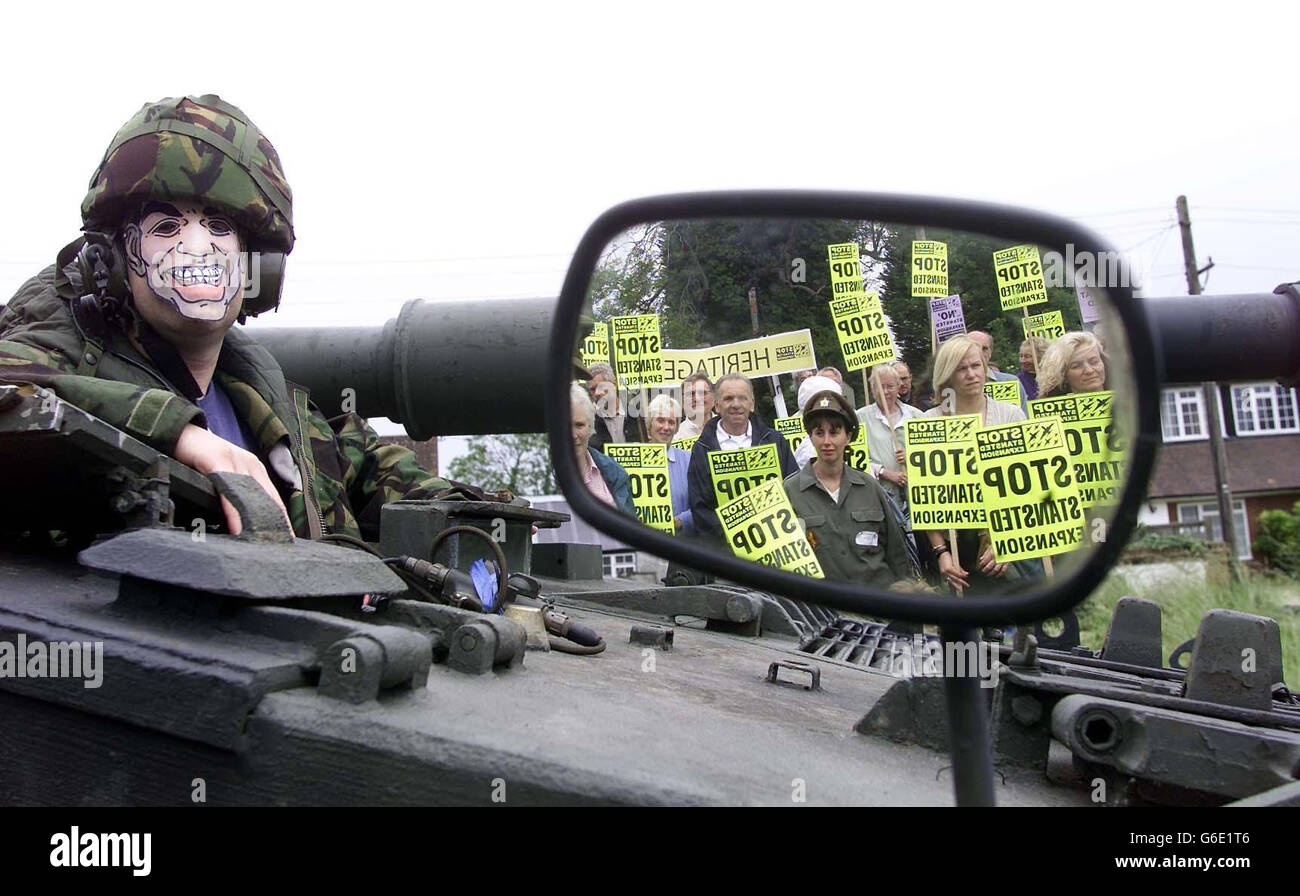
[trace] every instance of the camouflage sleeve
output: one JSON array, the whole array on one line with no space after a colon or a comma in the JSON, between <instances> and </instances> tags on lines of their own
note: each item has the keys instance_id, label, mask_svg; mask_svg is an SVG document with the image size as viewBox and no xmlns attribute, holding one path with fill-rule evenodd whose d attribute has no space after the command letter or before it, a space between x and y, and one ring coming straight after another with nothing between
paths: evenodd
<instances>
[{"instance_id":1,"label":"camouflage sleeve","mask_svg":"<svg viewBox=\"0 0 1300 896\"><path fill-rule=\"evenodd\" d=\"M448 481L432 474L420 466L414 453L402 446L382 444L379 437L364 419L354 414L345 414L328 421L338 442L339 453L343 463L343 483L358 523L365 529L373 527L377 532L382 505L403 498L427 498L450 485Z\"/></svg>"},{"instance_id":2,"label":"camouflage sleeve","mask_svg":"<svg viewBox=\"0 0 1300 896\"><path fill-rule=\"evenodd\" d=\"M168 390L144 388L133 384L74 374L75 364L60 353L44 351L16 341L0 340L0 384L31 384L50 389L62 399L159 450L170 455L184 427L201 419L202 413L196 406Z\"/></svg>"}]
</instances>

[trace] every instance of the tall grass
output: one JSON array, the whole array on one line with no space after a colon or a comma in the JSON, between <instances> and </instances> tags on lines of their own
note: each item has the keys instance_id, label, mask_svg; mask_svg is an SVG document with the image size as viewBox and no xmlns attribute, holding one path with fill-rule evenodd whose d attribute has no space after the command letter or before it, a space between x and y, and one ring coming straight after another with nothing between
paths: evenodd
<instances>
[{"instance_id":1,"label":"tall grass","mask_svg":"<svg viewBox=\"0 0 1300 896\"><path fill-rule=\"evenodd\" d=\"M1163 657L1166 662L1178 645L1195 637L1203 615L1213 609L1228 609L1273 618L1278 622L1281 633L1284 677L1293 691L1300 683L1300 581L1250 574L1243 583L1227 586L1216 586L1203 583L1178 581L1152 586L1142 589L1131 587L1117 567L1098 589L1076 608L1081 630L1081 643L1096 650L1101 647L1115 605L1122 596L1144 597L1156 601L1162 608Z\"/></svg>"}]
</instances>

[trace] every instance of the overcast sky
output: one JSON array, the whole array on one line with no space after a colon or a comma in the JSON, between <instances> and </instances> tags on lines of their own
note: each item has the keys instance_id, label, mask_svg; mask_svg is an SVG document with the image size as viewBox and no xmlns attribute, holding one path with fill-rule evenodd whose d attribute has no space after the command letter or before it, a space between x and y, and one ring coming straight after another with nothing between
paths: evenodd
<instances>
[{"instance_id":1,"label":"overcast sky","mask_svg":"<svg viewBox=\"0 0 1300 896\"><path fill-rule=\"evenodd\" d=\"M1207 293L1260 292L1300 275L1300 185L1295 166L1300 140L1294 64L1277 41L1294 32L1300 14L1279 4L1236 3L1213 11L1148 12L1130 3L1001 4L997 13L972 3L658 3L411 5L321 3L284 10L265 2L141 6L69 3L11 5L0 55L6 139L1 141L0 290L6 297L76 235L84 186L115 130L145 102L173 94L215 92L244 109L277 147L294 193L297 245L289 261L282 310L271 324L380 324L409 300L555 295L582 230L605 208L630 197L684 190L793 187L938 194L1023 205L1078 219L1140 257L1149 295L1185 293L1173 207L1179 193L1189 197L1198 256L1215 261Z\"/></svg>"}]
</instances>

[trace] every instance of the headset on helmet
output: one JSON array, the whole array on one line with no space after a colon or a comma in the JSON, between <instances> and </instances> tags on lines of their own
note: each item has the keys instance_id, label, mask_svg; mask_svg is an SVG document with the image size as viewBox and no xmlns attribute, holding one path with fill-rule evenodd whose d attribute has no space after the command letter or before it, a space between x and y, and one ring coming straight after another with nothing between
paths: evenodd
<instances>
[{"instance_id":1,"label":"headset on helmet","mask_svg":"<svg viewBox=\"0 0 1300 896\"><path fill-rule=\"evenodd\" d=\"M104 295L125 297L125 263L116 237L124 218L146 201L200 200L229 214L245 237L247 250L258 253L256 294L245 293L243 313L254 315L279 307L285 257L293 249L292 196L275 149L241 110L212 94L195 97L169 98L146 105L119 130L92 177L81 210L86 240L77 257L85 288ZM115 256L111 261L102 257L107 250Z\"/></svg>"}]
</instances>

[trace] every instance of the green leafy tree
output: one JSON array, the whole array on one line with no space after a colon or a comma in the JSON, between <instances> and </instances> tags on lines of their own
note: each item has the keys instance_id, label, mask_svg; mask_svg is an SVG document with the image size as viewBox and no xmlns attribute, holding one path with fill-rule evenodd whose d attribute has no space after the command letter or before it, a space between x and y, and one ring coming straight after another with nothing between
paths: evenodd
<instances>
[{"instance_id":1,"label":"green leafy tree","mask_svg":"<svg viewBox=\"0 0 1300 896\"><path fill-rule=\"evenodd\" d=\"M831 294L827 245L858 241L865 268L870 271L878 261L885 233L880 225L828 219L772 219L742 218L666 222L628 231L608 249L592 281L591 294L596 319L603 322L616 315L658 313L665 347L690 348L723 344L754 337L749 291L754 291L760 335L806 329L811 331L818 364L844 366L827 307ZM771 418L773 399L760 386L758 393L760 413Z\"/></svg>"},{"instance_id":2,"label":"green leafy tree","mask_svg":"<svg viewBox=\"0 0 1300 896\"><path fill-rule=\"evenodd\" d=\"M1295 577L1300 577L1300 502L1297 502L1291 511L1281 510L1269 510L1260 514L1257 535L1252 544L1254 553L1266 559L1269 564Z\"/></svg>"},{"instance_id":3,"label":"green leafy tree","mask_svg":"<svg viewBox=\"0 0 1300 896\"><path fill-rule=\"evenodd\" d=\"M476 485L487 491L506 489L516 495L532 495L555 494L558 489L549 455L549 443L546 434L510 434L479 437L471 441L467 453L451 462L447 471L452 479Z\"/></svg>"},{"instance_id":4,"label":"green leafy tree","mask_svg":"<svg viewBox=\"0 0 1300 896\"><path fill-rule=\"evenodd\" d=\"M995 346L992 361L1007 373L1019 372L1018 354L1023 337L1024 310L1002 311L993 261L993 252L1015 245L1013 241L965 232L927 228L925 238L947 243L949 294L960 294L967 330L985 330L993 337ZM883 247L881 293L903 359L916 371L927 369L932 361L928 298L911 298L911 242L919 237L914 227L901 227L889 231ZM1066 331L1081 329L1081 319L1074 291L1066 288L1048 287L1049 302L1028 306L1030 315L1055 310L1062 311Z\"/></svg>"}]
</instances>

